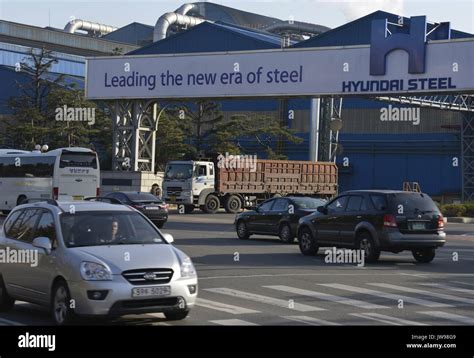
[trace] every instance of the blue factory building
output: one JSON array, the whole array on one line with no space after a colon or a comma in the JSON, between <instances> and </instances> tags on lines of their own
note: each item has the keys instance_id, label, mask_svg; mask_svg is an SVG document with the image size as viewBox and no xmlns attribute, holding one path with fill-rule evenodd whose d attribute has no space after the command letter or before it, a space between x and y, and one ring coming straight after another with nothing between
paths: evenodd
<instances>
[{"instance_id":1,"label":"blue factory building","mask_svg":"<svg viewBox=\"0 0 474 358\"><path fill-rule=\"evenodd\" d=\"M77 33L64 34L59 30L50 30L52 49L61 54L61 60L53 71L66 74L76 79L80 85L84 73L84 57L91 55L110 55L115 47L130 55L166 54L261 50L285 47L302 48L370 44L371 23L375 19L388 19L389 24L401 21L398 15L380 11L375 12L334 29L315 24L297 23L293 27L287 22L206 2L184 5L175 11L195 21L192 25L177 23L172 26L160 37L158 26L160 20L153 26L133 22L126 26L95 37ZM393 122L381 121L381 108L405 106L376 100L370 98L348 97L344 98L341 117L343 125L339 135L342 150L336 158L340 176L340 190L377 188L382 189L401 189L404 181L418 182L424 192L436 197L447 199L460 198L462 189L461 148L461 130L464 113L425 107L420 108L419 122ZM303 141L298 144L286 142L280 147L282 153L295 160L309 160L310 98L286 99L284 110L294 113L284 121ZM236 114L258 117L263 116L282 116L281 99L261 99L255 100L228 100L220 102L226 120ZM11 69L26 50L16 42L4 43L0 40L0 80L4 83L12 83L18 75ZM0 116L9 114L4 102L10 93L2 86L0 90ZM54 37L68 35L72 45L77 37L85 42L78 46L67 46L66 40ZM474 35L452 29L450 38L466 38ZM407 27L393 26L391 32L406 31ZM427 40L437 40L438 32L432 31ZM256 144L249 142L243 147L258 150ZM409 25L410 18L402 18L403 23ZM436 25L428 23L428 32Z\"/></svg>"}]
</instances>

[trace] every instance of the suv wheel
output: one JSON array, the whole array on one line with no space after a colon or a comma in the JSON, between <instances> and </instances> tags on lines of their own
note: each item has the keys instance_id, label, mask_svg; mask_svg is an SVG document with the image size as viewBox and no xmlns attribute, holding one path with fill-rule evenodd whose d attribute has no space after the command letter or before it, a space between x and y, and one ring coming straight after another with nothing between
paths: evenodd
<instances>
[{"instance_id":1,"label":"suv wheel","mask_svg":"<svg viewBox=\"0 0 474 358\"><path fill-rule=\"evenodd\" d=\"M15 301L15 300L8 295L4 282L2 277L0 275L0 311L6 311L10 310L14 307Z\"/></svg>"},{"instance_id":2,"label":"suv wheel","mask_svg":"<svg viewBox=\"0 0 474 358\"><path fill-rule=\"evenodd\" d=\"M358 235L358 247L359 249L364 251L364 257L366 262L375 262L379 259L380 255L380 249L376 246L375 242L372 237L368 232L363 232Z\"/></svg>"},{"instance_id":3,"label":"suv wheel","mask_svg":"<svg viewBox=\"0 0 474 358\"><path fill-rule=\"evenodd\" d=\"M74 318L74 312L70 307L71 297L66 282L62 281L58 281L53 288L51 305L52 317L56 325L66 325L72 322Z\"/></svg>"},{"instance_id":4,"label":"suv wheel","mask_svg":"<svg viewBox=\"0 0 474 358\"><path fill-rule=\"evenodd\" d=\"M237 234L240 240L245 240L249 239L250 235L247 225L243 220L239 220L237 224Z\"/></svg>"},{"instance_id":5,"label":"suv wheel","mask_svg":"<svg viewBox=\"0 0 474 358\"><path fill-rule=\"evenodd\" d=\"M422 263L428 263L432 261L434 259L435 255L435 249L433 248L426 248L422 249L417 249L412 251L413 256L417 262Z\"/></svg>"},{"instance_id":6,"label":"suv wheel","mask_svg":"<svg viewBox=\"0 0 474 358\"><path fill-rule=\"evenodd\" d=\"M182 311L175 311L165 312L164 314L167 320L173 321L185 319L189 313L189 310L184 311L180 310Z\"/></svg>"},{"instance_id":7,"label":"suv wheel","mask_svg":"<svg viewBox=\"0 0 474 358\"><path fill-rule=\"evenodd\" d=\"M319 247L310 229L306 227L304 227L299 231L298 238L300 251L305 255L309 255L313 256L317 254Z\"/></svg>"},{"instance_id":8,"label":"suv wheel","mask_svg":"<svg viewBox=\"0 0 474 358\"><path fill-rule=\"evenodd\" d=\"M279 237L281 241L285 243L290 244L294 242L294 236L292 233L290 225L286 223L284 223L280 225L279 232Z\"/></svg>"}]
</instances>

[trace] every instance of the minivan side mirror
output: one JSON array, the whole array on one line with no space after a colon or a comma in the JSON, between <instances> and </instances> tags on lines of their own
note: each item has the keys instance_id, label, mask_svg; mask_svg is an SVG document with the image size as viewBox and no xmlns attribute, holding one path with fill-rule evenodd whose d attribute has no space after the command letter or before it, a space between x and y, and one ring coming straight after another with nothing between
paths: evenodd
<instances>
[{"instance_id":1,"label":"minivan side mirror","mask_svg":"<svg viewBox=\"0 0 474 358\"><path fill-rule=\"evenodd\" d=\"M164 239L169 243L170 243L170 244L174 242L174 239L172 235L168 233L164 233L162 234Z\"/></svg>"},{"instance_id":2,"label":"minivan side mirror","mask_svg":"<svg viewBox=\"0 0 474 358\"><path fill-rule=\"evenodd\" d=\"M321 213L326 214L328 213L328 210L326 206L319 206L318 208L317 206L317 211Z\"/></svg>"},{"instance_id":3,"label":"minivan side mirror","mask_svg":"<svg viewBox=\"0 0 474 358\"><path fill-rule=\"evenodd\" d=\"M49 255L51 253L52 247L51 241L49 238L45 237L38 237L34 239L32 244L33 244L34 247L41 248Z\"/></svg>"}]
</instances>

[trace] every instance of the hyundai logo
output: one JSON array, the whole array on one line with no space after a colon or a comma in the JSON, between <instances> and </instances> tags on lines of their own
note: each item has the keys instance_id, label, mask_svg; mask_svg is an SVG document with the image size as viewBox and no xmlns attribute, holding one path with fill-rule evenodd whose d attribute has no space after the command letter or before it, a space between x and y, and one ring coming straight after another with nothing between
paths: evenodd
<instances>
[{"instance_id":1,"label":"hyundai logo","mask_svg":"<svg viewBox=\"0 0 474 358\"><path fill-rule=\"evenodd\" d=\"M144 277L145 280L152 281L156 279L156 274L153 272L148 272L146 273L145 273L143 277Z\"/></svg>"}]
</instances>

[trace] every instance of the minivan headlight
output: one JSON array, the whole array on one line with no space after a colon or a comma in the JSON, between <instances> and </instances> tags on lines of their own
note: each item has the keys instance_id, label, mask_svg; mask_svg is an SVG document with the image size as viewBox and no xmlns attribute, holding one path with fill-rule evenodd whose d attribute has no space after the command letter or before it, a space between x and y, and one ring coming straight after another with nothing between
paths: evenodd
<instances>
[{"instance_id":1,"label":"minivan headlight","mask_svg":"<svg viewBox=\"0 0 474 358\"><path fill-rule=\"evenodd\" d=\"M186 257L183 261L181 265L181 277L186 278L191 278L196 277L196 272L191 260L189 257Z\"/></svg>"},{"instance_id":2,"label":"minivan headlight","mask_svg":"<svg viewBox=\"0 0 474 358\"><path fill-rule=\"evenodd\" d=\"M109 269L105 266L96 263L90 262L82 262L80 270L82 278L85 280L92 280L96 281L107 280L112 280L112 274Z\"/></svg>"}]
</instances>

